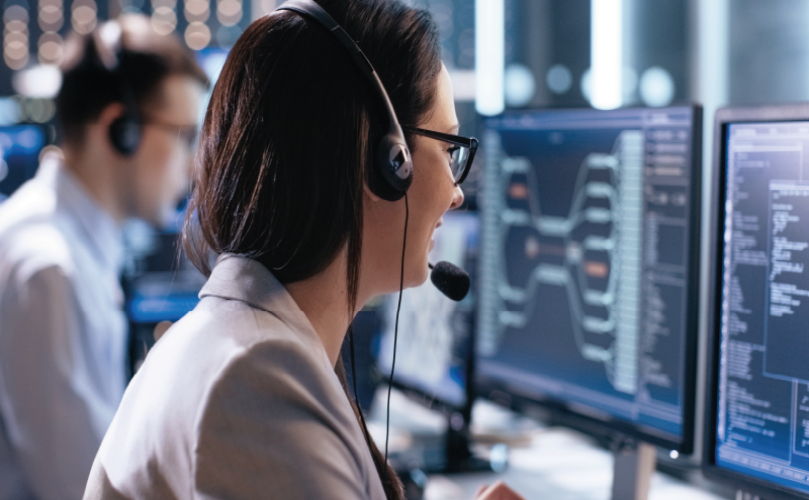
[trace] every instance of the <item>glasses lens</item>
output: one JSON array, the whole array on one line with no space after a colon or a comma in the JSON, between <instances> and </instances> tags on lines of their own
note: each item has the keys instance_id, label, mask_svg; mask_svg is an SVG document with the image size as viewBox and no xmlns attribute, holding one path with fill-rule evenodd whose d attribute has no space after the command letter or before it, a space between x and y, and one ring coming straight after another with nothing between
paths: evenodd
<instances>
[{"instance_id":1,"label":"glasses lens","mask_svg":"<svg viewBox=\"0 0 809 500\"><path fill-rule=\"evenodd\" d=\"M455 146L451 154L451 160L450 165L453 177L456 183L462 176L466 167L470 152L468 148L460 146Z\"/></svg>"}]
</instances>

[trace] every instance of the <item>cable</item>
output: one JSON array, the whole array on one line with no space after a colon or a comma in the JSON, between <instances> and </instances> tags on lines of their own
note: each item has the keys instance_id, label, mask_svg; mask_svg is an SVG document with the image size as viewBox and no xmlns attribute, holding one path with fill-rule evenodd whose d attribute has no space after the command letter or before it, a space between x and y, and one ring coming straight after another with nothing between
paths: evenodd
<instances>
[{"instance_id":1,"label":"cable","mask_svg":"<svg viewBox=\"0 0 809 500\"><path fill-rule=\"evenodd\" d=\"M387 464L388 458L389 426L390 428L390 409L391 391L395 366L396 356L396 349L398 337L398 330L399 316L401 307L405 261L406 238L409 216L409 205L406 191L404 196L406 212L402 251L400 279L400 285L394 332L394 339L393 352L387 399L386 435L385 442L385 464ZM384 473L387 475L387 466Z\"/></svg>"}]
</instances>

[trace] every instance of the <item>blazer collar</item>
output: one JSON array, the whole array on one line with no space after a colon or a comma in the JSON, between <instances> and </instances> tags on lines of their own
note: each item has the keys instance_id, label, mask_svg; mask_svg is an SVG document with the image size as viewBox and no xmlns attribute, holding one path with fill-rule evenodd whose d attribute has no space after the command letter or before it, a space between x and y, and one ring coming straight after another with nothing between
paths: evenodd
<instances>
[{"instance_id":1,"label":"blazer collar","mask_svg":"<svg viewBox=\"0 0 809 500\"><path fill-rule=\"evenodd\" d=\"M199 299L210 296L231 300L242 301L254 308L266 311L276 316L295 332L300 332L307 340L316 342L325 355L325 349L311 324L292 297L268 269L257 261L234 254L221 254L206 283L199 293Z\"/></svg>"}]
</instances>

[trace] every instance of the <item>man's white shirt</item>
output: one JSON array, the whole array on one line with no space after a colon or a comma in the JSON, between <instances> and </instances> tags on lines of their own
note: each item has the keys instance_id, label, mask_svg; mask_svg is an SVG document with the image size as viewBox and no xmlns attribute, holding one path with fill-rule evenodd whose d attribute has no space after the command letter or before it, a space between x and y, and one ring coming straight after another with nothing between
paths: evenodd
<instances>
[{"instance_id":1,"label":"man's white shirt","mask_svg":"<svg viewBox=\"0 0 809 500\"><path fill-rule=\"evenodd\" d=\"M123 310L123 295L118 279L123 250L120 228L54 155L44 159L36 176L0 206L0 499L37 498L41 500L81 498L93 460L125 390L126 320Z\"/></svg>"}]
</instances>

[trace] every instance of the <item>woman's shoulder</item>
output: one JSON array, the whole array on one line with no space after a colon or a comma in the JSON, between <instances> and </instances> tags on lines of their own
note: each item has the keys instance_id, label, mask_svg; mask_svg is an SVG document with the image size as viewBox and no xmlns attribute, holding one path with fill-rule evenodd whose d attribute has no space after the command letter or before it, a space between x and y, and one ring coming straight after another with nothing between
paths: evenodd
<instances>
[{"instance_id":1,"label":"woman's shoulder","mask_svg":"<svg viewBox=\"0 0 809 500\"><path fill-rule=\"evenodd\" d=\"M259 386L251 385L245 388L266 391L287 382L288 376L297 377L307 384L329 378L330 371L323 346L313 332L303 331L271 312L255 308L243 302L205 297L197 308L172 326L161 338L150 352L141 370L146 373L157 372L171 380L185 379L189 382L196 381L204 392L219 391L233 383L243 383L245 378L264 381Z\"/></svg>"},{"instance_id":2,"label":"woman's shoulder","mask_svg":"<svg viewBox=\"0 0 809 500\"><path fill-rule=\"evenodd\" d=\"M346 406L345 395L326 354L325 349L311 326L293 321L281 311L268 311L256 308L244 302L207 297L198 307L170 328L156 344L142 367L143 372L161 372L159 378L175 380L184 379L189 383L195 383L200 391L199 425L204 425L206 416L245 404L261 409L251 402L256 400L271 401L276 408L283 405L301 405L313 398L340 407Z\"/></svg>"},{"instance_id":3,"label":"woman's shoulder","mask_svg":"<svg viewBox=\"0 0 809 500\"><path fill-rule=\"evenodd\" d=\"M261 489L269 486L290 493L281 497L316 498L362 498L364 486L373 473L373 465L366 456L367 448L345 393L321 345L312 345L305 334L286 324L278 325L275 320L258 314L255 320L271 322L278 331L245 344L224 363L208 388L196 420L194 455L196 485L201 490L218 490L226 483L225 491L236 484L258 494ZM232 464L239 472L227 476L212 477L223 463ZM333 491L342 492L335 497Z\"/></svg>"},{"instance_id":4,"label":"woman's shoulder","mask_svg":"<svg viewBox=\"0 0 809 500\"><path fill-rule=\"evenodd\" d=\"M132 492L155 488L157 482L163 481L173 490L222 491L256 493L273 485L306 497L327 498L301 477L303 466L308 476L338 475L325 479L318 488L343 484L348 489L342 497L357 497L357 479L369 475L362 458L364 443L345 395L321 345L317 350L304 335L275 315L240 303L206 302L174 325L157 343L131 385L98 457L116 484L122 483L115 478L143 476L139 465L124 457L149 457L159 465L159 477L132 483ZM334 463L343 464L326 475Z\"/></svg>"}]
</instances>

